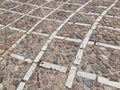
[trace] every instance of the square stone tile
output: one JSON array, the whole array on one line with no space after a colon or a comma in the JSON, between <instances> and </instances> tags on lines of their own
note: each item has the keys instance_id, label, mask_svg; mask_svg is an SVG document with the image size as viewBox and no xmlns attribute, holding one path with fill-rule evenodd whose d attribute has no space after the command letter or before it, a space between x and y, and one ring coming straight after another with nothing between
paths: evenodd
<instances>
[{"instance_id":1,"label":"square stone tile","mask_svg":"<svg viewBox=\"0 0 120 90\"><path fill-rule=\"evenodd\" d=\"M88 5L86 6L79 11L79 12L90 13L95 13L100 14L105 10L107 9L102 7L96 6Z\"/></svg>"},{"instance_id":2,"label":"square stone tile","mask_svg":"<svg viewBox=\"0 0 120 90\"><path fill-rule=\"evenodd\" d=\"M70 22L79 23L91 24L91 25L95 22L98 17L98 15L90 15L83 13L78 13L69 20Z\"/></svg>"},{"instance_id":3,"label":"square stone tile","mask_svg":"<svg viewBox=\"0 0 120 90\"><path fill-rule=\"evenodd\" d=\"M103 6L108 7L115 1L109 0L94 0L88 4L91 4L89 5L96 6L102 6L105 7Z\"/></svg>"},{"instance_id":4,"label":"square stone tile","mask_svg":"<svg viewBox=\"0 0 120 90\"><path fill-rule=\"evenodd\" d=\"M64 4L66 5L63 5L60 9L66 10L73 11L77 10L81 5L68 4Z\"/></svg>"},{"instance_id":5,"label":"square stone tile","mask_svg":"<svg viewBox=\"0 0 120 90\"><path fill-rule=\"evenodd\" d=\"M1 54L6 50L8 50L20 37L25 33L22 33L18 31L11 30L10 28L6 28L4 29L0 29L0 48L3 52L0 53Z\"/></svg>"},{"instance_id":6,"label":"square stone tile","mask_svg":"<svg viewBox=\"0 0 120 90\"><path fill-rule=\"evenodd\" d=\"M38 19L28 16L26 16L22 18L11 25L12 26L16 28L22 29L25 30L29 30L31 28L37 23Z\"/></svg>"},{"instance_id":7,"label":"square stone tile","mask_svg":"<svg viewBox=\"0 0 120 90\"><path fill-rule=\"evenodd\" d=\"M72 13L60 10L58 10L56 11L49 16L48 18L51 19L59 20L63 21L68 18L71 14Z\"/></svg>"},{"instance_id":8,"label":"square stone tile","mask_svg":"<svg viewBox=\"0 0 120 90\"><path fill-rule=\"evenodd\" d=\"M90 27L82 26L78 25L80 26L73 24L65 24L60 31L59 31L57 35L60 36L71 38L78 39L84 39L85 36L89 30Z\"/></svg>"},{"instance_id":9,"label":"square stone tile","mask_svg":"<svg viewBox=\"0 0 120 90\"><path fill-rule=\"evenodd\" d=\"M45 37L33 34L30 34L26 36L20 43L20 44L17 45L16 48L15 48L10 52L12 53L23 56L26 58L30 58L30 59L34 60L35 58L38 54L43 46L47 40L47 37Z\"/></svg>"},{"instance_id":10,"label":"square stone tile","mask_svg":"<svg viewBox=\"0 0 120 90\"><path fill-rule=\"evenodd\" d=\"M36 27L33 31L39 32L39 33L52 34L58 27L58 25L59 27L61 23L59 22L48 20L46 20L42 22L37 26Z\"/></svg>"},{"instance_id":11,"label":"square stone tile","mask_svg":"<svg viewBox=\"0 0 120 90\"><path fill-rule=\"evenodd\" d=\"M120 17L120 8L116 8L114 7L108 11L107 15L116 16Z\"/></svg>"},{"instance_id":12,"label":"square stone tile","mask_svg":"<svg viewBox=\"0 0 120 90\"><path fill-rule=\"evenodd\" d=\"M5 13L1 13L0 16L0 24L5 25L6 25L12 22L21 16L21 15L15 13L9 12L3 12Z\"/></svg>"},{"instance_id":13,"label":"square stone tile","mask_svg":"<svg viewBox=\"0 0 120 90\"><path fill-rule=\"evenodd\" d=\"M105 28L96 28L98 29L94 30L92 35L90 39L90 40L99 42L113 45L120 46L120 31L113 30Z\"/></svg>"},{"instance_id":14,"label":"square stone tile","mask_svg":"<svg viewBox=\"0 0 120 90\"><path fill-rule=\"evenodd\" d=\"M119 0L117 4L116 2L116 5L113 7L120 8L120 2Z\"/></svg>"},{"instance_id":15,"label":"square stone tile","mask_svg":"<svg viewBox=\"0 0 120 90\"><path fill-rule=\"evenodd\" d=\"M52 10L52 9L45 8L41 8L41 7L37 9L30 13L30 15L33 15L39 17L44 17L49 14Z\"/></svg>"},{"instance_id":16,"label":"square stone tile","mask_svg":"<svg viewBox=\"0 0 120 90\"><path fill-rule=\"evenodd\" d=\"M53 1L60 2L65 2L69 0L55 0Z\"/></svg>"},{"instance_id":17,"label":"square stone tile","mask_svg":"<svg viewBox=\"0 0 120 90\"><path fill-rule=\"evenodd\" d=\"M18 5L17 3L10 1L6 0L2 3L0 3L0 8L7 9L13 8L14 7Z\"/></svg>"},{"instance_id":18,"label":"square stone tile","mask_svg":"<svg viewBox=\"0 0 120 90\"><path fill-rule=\"evenodd\" d=\"M62 3L63 4L64 3L53 1L50 2L44 5L44 7L55 8L59 7Z\"/></svg>"},{"instance_id":19,"label":"square stone tile","mask_svg":"<svg viewBox=\"0 0 120 90\"><path fill-rule=\"evenodd\" d=\"M93 45L88 45L86 48L84 53L83 56L80 66L80 70L91 73L96 74L99 76L101 76L105 78L106 78L111 81L120 82L120 64L119 66L120 62L120 51L118 50L117 50L110 48L103 47L94 45L92 46Z\"/></svg>"},{"instance_id":20,"label":"square stone tile","mask_svg":"<svg viewBox=\"0 0 120 90\"><path fill-rule=\"evenodd\" d=\"M70 0L69 3L75 3L80 4L84 4L90 0Z\"/></svg>"},{"instance_id":21,"label":"square stone tile","mask_svg":"<svg viewBox=\"0 0 120 90\"><path fill-rule=\"evenodd\" d=\"M13 11L21 13L27 13L33 9L35 8L35 6L27 5L28 4L25 4L21 5L11 10Z\"/></svg>"},{"instance_id":22,"label":"square stone tile","mask_svg":"<svg viewBox=\"0 0 120 90\"><path fill-rule=\"evenodd\" d=\"M104 16L100 22L99 25L104 26L106 26L116 28L120 28L120 18L110 17L108 17Z\"/></svg>"},{"instance_id":23,"label":"square stone tile","mask_svg":"<svg viewBox=\"0 0 120 90\"><path fill-rule=\"evenodd\" d=\"M51 43L48 47L47 49L40 60L43 61L49 62L57 65L66 66L70 66L72 63L73 61L74 63L75 57L79 48L80 43L76 43L69 41L62 40L58 39L53 39Z\"/></svg>"},{"instance_id":24,"label":"square stone tile","mask_svg":"<svg viewBox=\"0 0 120 90\"><path fill-rule=\"evenodd\" d=\"M32 75L26 84L26 87L25 85L24 90L67 90L66 86L65 88L65 83L67 79L67 74L66 73L62 73L58 71L49 69L47 69L40 67L36 67L36 68Z\"/></svg>"},{"instance_id":25,"label":"square stone tile","mask_svg":"<svg viewBox=\"0 0 120 90\"><path fill-rule=\"evenodd\" d=\"M28 3L40 6L41 5L47 2L46 0L32 0Z\"/></svg>"},{"instance_id":26,"label":"square stone tile","mask_svg":"<svg viewBox=\"0 0 120 90\"><path fill-rule=\"evenodd\" d=\"M27 3L31 1L32 0L15 0L23 3Z\"/></svg>"},{"instance_id":27,"label":"square stone tile","mask_svg":"<svg viewBox=\"0 0 120 90\"><path fill-rule=\"evenodd\" d=\"M86 78L79 76L76 75L73 83L72 88L71 90L76 90L74 89L78 90L82 90L80 89L85 90L91 90L89 89L96 90L110 90L108 89L114 90L118 90L115 88L104 84L97 82L99 81L95 81L87 78L89 77L89 76ZM69 90L69 89L68 88L68 90Z\"/></svg>"},{"instance_id":28,"label":"square stone tile","mask_svg":"<svg viewBox=\"0 0 120 90\"><path fill-rule=\"evenodd\" d=\"M17 59L11 57L7 57L6 59L5 57L5 60L3 64L0 64L0 68L5 67L1 70L0 74L1 74L0 78L1 82L0 82L2 86L1 88L9 90L16 90L16 89L26 73L30 66L30 64L24 61L21 61Z\"/></svg>"}]
</instances>

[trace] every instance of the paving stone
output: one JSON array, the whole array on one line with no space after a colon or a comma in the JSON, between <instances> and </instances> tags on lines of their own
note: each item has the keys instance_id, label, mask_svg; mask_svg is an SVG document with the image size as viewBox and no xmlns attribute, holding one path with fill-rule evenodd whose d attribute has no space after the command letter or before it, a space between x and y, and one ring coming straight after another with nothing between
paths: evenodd
<instances>
[{"instance_id":1,"label":"paving stone","mask_svg":"<svg viewBox=\"0 0 120 90\"><path fill-rule=\"evenodd\" d=\"M5 51L7 50L19 39L24 33L10 29L11 28L5 28L3 31L1 28L0 33L0 54L1 54Z\"/></svg>"},{"instance_id":2,"label":"paving stone","mask_svg":"<svg viewBox=\"0 0 120 90\"><path fill-rule=\"evenodd\" d=\"M97 14L95 13L100 14L107 8L100 7L98 6L88 5L86 6L79 11L79 12L90 13L94 13Z\"/></svg>"},{"instance_id":3,"label":"paving stone","mask_svg":"<svg viewBox=\"0 0 120 90\"><path fill-rule=\"evenodd\" d=\"M75 39L83 39L87 33L90 27L83 26L79 26L74 24L66 24L66 25L62 27L60 31L59 31L57 35L60 36L62 36Z\"/></svg>"},{"instance_id":4,"label":"paving stone","mask_svg":"<svg viewBox=\"0 0 120 90\"><path fill-rule=\"evenodd\" d=\"M33 34L30 34L24 38L17 47L12 50L11 52L15 54L23 56L27 59L28 58L34 60L35 58L38 54L40 50L41 50L47 39L47 37L45 37Z\"/></svg>"},{"instance_id":5,"label":"paving stone","mask_svg":"<svg viewBox=\"0 0 120 90\"><path fill-rule=\"evenodd\" d=\"M52 19L64 21L66 19L70 16L71 12L67 12L62 10L58 10L56 11L49 16L48 19Z\"/></svg>"},{"instance_id":6,"label":"paving stone","mask_svg":"<svg viewBox=\"0 0 120 90\"><path fill-rule=\"evenodd\" d=\"M76 3L80 4L84 4L89 0L72 0L68 2L71 3Z\"/></svg>"},{"instance_id":7,"label":"paving stone","mask_svg":"<svg viewBox=\"0 0 120 90\"><path fill-rule=\"evenodd\" d=\"M90 15L83 13L85 14L81 13L78 13L68 21L76 23L78 23L91 24L92 25L95 21L97 19L98 15Z\"/></svg>"},{"instance_id":8,"label":"paving stone","mask_svg":"<svg viewBox=\"0 0 120 90\"><path fill-rule=\"evenodd\" d=\"M60 9L66 10L73 11L77 10L81 5L68 4L64 4L66 5L63 5Z\"/></svg>"},{"instance_id":9,"label":"paving stone","mask_svg":"<svg viewBox=\"0 0 120 90\"><path fill-rule=\"evenodd\" d=\"M37 9L30 13L30 15L33 15L39 17L44 17L49 14L52 10L52 9L45 8L41 8L41 7Z\"/></svg>"},{"instance_id":10,"label":"paving stone","mask_svg":"<svg viewBox=\"0 0 120 90\"><path fill-rule=\"evenodd\" d=\"M29 30L31 28L37 23L38 19L28 16L26 16L17 21L12 24L11 26L17 28L24 30Z\"/></svg>"},{"instance_id":11,"label":"paving stone","mask_svg":"<svg viewBox=\"0 0 120 90\"><path fill-rule=\"evenodd\" d=\"M102 67L100 68L100 72L102 72L104 74L108 74L110 72L106 69L108 68Z\"/></svg>"},{"instance_id":12,"label":"paving stone","mask_svg":"<svg viewBox=\"0 0 120 90\"><path fill-rule=\"evenodd\" d=\"M55 8L59 7L59 6L64 3L61 2L52 1L44 5L44 7Z\"/></svg>"},{"instance_id":13,"label":"paving stone","mask_svg":"<svg viewBox=\"0 0 120 90\"><path fill-rule=\"evenodd\" d=\"M91 41L104 43L118 46L120 45L120 40L118 36L120 36L120 32L118 31L113 30L105 28L97 28L93 33L90 39Z\"/></svg>"},{"instance_id":14,"label":"paving stone","mask_svg":"<svg viewBox=\"0 0 120 90\"><path fill-rule=\"evenodd\" d=\"M117 10L114 6L112 9L108 11L107 15L116 16L118 16L119 18L120 14L120 9L118 8Z\"/></svg>"},{"instance_id":15,"label":"paving stone","mask_svg":"<svg viewBox=\"0 0 120 90\"><path fill-rule=\"evenodd\" d=\"M96 65L91 65L92 70L97 71L101 70L100 69L100 66Z\"/></svg>"},{"instance_id":16,"label":"paving stone","mask_svg":"<svg viewBox=\"0 0 120 90\"><path fill-rule=\"evenodd\" d=\"M65 86L65 80L66 82L65 78L63 81L63 78L66 74L59 72L55 70L46 69L41 67L42 68L37 67L35 67L40 69L36 72L34 71L32 76L31 76L26 85L24 88L26 90L26 89L29 90L29 87L30 89L32 84L33 86L31 87L36 88L32 90L40 90L38 89L45 90L64 90ZM40 74L39 73L40 81L39 79L40 87L36 87L39 85L35 84L39 82L37 81L36 80L36 76L37 78L38 73L37 75L38 71ZM33 74L35 76L35 78L33 78ZM41 75L43 76L45 77L41 77Z\"/></svg>"},{"instance_id":17,"label":"paving stone","mask_svg":"<svg viewBox=\"0 0 120 90\"><path fill-rule=\"evenodd\" d=\"M6 11L8 12L4 12L0 14L0 24L5 25L6 25L12 22L21 16L21 15L14 13L10 12Z\"/></svg>"},{"instance_id":18,"label":"paving stone","mask_svg":"<svg viewBox=\"0 0 120 90\"><path fill-rule=\"evenodd\" d=\"M68 65L72 63L70 62L73 62L75 58L75 56L79 47L79 43L75 43L70 41L66 41L58 39L54 39L50 45L49 45L47 49L43 55L41 59L42 61L46 61L47 62L51 60L55 60L54 61L53 63L57 65L61 65L61 61L65 61L64 65L62 63L62 66L68 66ZM47 56L49 57L46 57Z\"/></svg>"},{"instance_id":19,"label":"paving stone","mask_svg":"<svg viewBox=\"0 0 120 90\"><path fill-rule=\"evenodd\" d=\"M6 0L2 3L0 3L0 8L7 9L13 8L14 7L18 5L17 3L7 0Z\"/></svg>"},{"instance_id":20,"label":"paving stone","mask_svg":"<svg viewBox=\"0 0 120 90\"><path fill-rule=\"evenodd\" d=\"M21 5L11 10L13 11L21 13L25 13L24 14L29 12L31 10L35 8L35 6L27 5L28 4L25 4Z\"/></svg>"},{"instance_id":21,"label":"paving stone","mask_svg":"<svg viewBox=\"0 0 120 90\"><path fill-rule=\"evenodd\" d=\"M116 0L56 0L0 0L0 90L18 90L16 89L23 90L120 90L113 87L119 87L120 77L120 50L118 50L120 45L120 39L119 30L120 26L119 19L119 15L120 1L116 2L114 7L113 3ZM88 34L87 34L93 24L96 24L98 27L93 31L91 36L89 42L84 42L88 44L84 49L83 57L81 59L81 63L74 66L78 69L75 73L75 77L72 84L72 88L68 88L66 82L69 76L70 69L78 55L77 54L79 49L81 49L80 45L83 40L89 39ZM101 14L103 15L107 9L111 9L105 13L107 13L100 21L98 26L95 22L98 17L102 17ZM107 84L111 84L111 86L105 85L106 82L102 82L102 79L109 80L107 81L111 83L106 83ZM48 66L44 63L49 63L53 68L47 68ZM101 77L101 81L97 79ZM68 20L68 23L63 21ZM76 10L80 10L77 13ZM49 39L53 37L53 40ZM47 46L46 42L49 42ZM33 62L37 60L39 62ZM44 47L45 50L43 50L43 45ZM79 70L80 74L77 73ZM113 86L114 82L116 84ZM24 38L21 36L25 36ZM44 17L49 16L46 18Z\"/></svg>"},{"instance_id":22,"label":"paving stone","mask_svg":"<svg viewBox=\"0 0 120 90\"><path fill-rule=\"evenodd\" d=\"M93 73L98 75L101 76L106 77L110 79L110 76L108 75L114 75L111 77L115 77L116 72L120 71L119 70L119 66L118 62L119 64L119 60L118 58L119 54L118 54L120 51L118 50L113 49L111 48L107 48L100 46L95 46L89 45L87 46L82 59L81 62L80 66L87 63L87 69L86 67L85 72ZM95 63L93 64L89 62L89 59L94 60ZM89 54L86 52L91 51L93 52L91 53L89 53ZM104 52L107 52L106 56L105 54L104 56ZM84 71L81 67L80 68L80 70ZM118 79L120 78L116 77L116 81L117 79L120 80ZM115 80L114 78L110 80L113 80L111 81ZM113 56L111 59L110 56Z\"/></svg>"},{"instance_id":23,"label":"paving stone","mask_svg":"<svg viewBox=\"0 0 120 90\"><path fill-rule=\"evenodd\" d=\"M39 0L33 1L35 0L30 0L29 3L32 4L40 6L41 5L45 3L47 2L44 0Z\"/></svg>"},{"instance_id":24,"label":"paving stone","mask_svg":"<svg viewBox=\"0 0 120 90\"><path fill-rule=\"evenodd\" d=\"M52 34L57 28L61 23L59 22L52 21L48 20L46 20L44 21L38 25L36 27L33 31L39 32L39 33Z\"/></svg>"},{"instance_id":25,"label":"paving stone","mask_svg":"<svg viewBox=\"0 0 120 90\"><path fill-rule=\"evenodd\" d=\"M93 87L93 81L91 80L83 79L83 83L88 87L90 88Z\"/></svg>"},{"instance_id":26,"label":"paving stone","mask_svg":"<svg viewBox=\"0 0 120 90\"><path fill-rule=\"evenodd\" d=\"M104 16L100 22L100 24L99 25L111 27L116 28L120 28L120 22L119 24L120 18L108 17Z\"/></svg>"}]
</instances>

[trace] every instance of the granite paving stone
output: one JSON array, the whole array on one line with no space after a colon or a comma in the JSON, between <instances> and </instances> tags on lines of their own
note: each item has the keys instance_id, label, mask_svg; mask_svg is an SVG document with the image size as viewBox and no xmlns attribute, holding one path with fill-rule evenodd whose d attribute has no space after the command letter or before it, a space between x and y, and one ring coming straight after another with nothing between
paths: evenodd
<instances>
[{"instance_id":1,"label":"granite paving stone","mask_svg":"<svg viewBox=\"0 0 120 90\"><path fill-rule=\"evenodd\" d=\"M120 51L118 50L114 50L116 49L102 47L94 45L88 45L85 50L80 66L80 70L91 73L93 73L99 76L102 76L109 79L111 81L115 81L119 82L120 80L120 79L118 76L120 75L116 76L120 70L119 71L119 66L120 60L119 62L120 57L120 53L119 55ZM84 69L83 67L84 64Z\"/></svg>"},{"instance_id":2,"label":"granite paving stone","mask_svg":"<svg viewBox=\"0 0 120 90\"><path fill-rule=\"evenodd\" d=\"M11 28L7 28L3 29L0 29L0 52L1 50L0 54L1 54L5 51L7 50L19 39L24 33L10 29Z\"/></svg>"},{"instance_id":3,"label":"granite paving stone","mask_svg":"<svg viewBox=\"0 0 120 90\"><path fill-rule=\"evenodd\" d=\"M23 56L27 59L28 58L32 59L33 61L38 54L41 49L45 43L47 39L47 37L45 37L33 34L31 34L27 36L19 43L21 44L18 44L16 48L15 48L10 52L12 53Z\"/></svg>"},{"instance_id":4,"label":"granite paving stone","mask_svg":"<svg viewBox=\"0 0 120 90\"><path fill-rule=\"evenodd\" d=\"M90 27L82 26L83 25L79 26L81 25L69 24L67 24L62 28L61 29L58 33L58 34L56 35L70 38L79 39L83 39L89 30Z\"/></svg>"},{"instance_id":5,"label":"granite paving stone","mask_svg":"<svg viewBox=\"0 0 120 90\"><path fill-rule=\"evenodd\" d=\"M57 28L61 23L59 22L48 20L44 20L44 21L37 25L35 29L33 31L41 33L50 34L52 34Z\"/></svg>"},{"instance_id":6,"label":"granite paving stone","mask_svg":"<svg viewBox=\"0 0 120 90\"><path fill-rule=\"evenodd\" d=\"M120 0L0 0L0 90L120 90Z\"/></svg>"},{"instance_id":7,"label":"granite paving stone","mask_svg":"<svg viewBox=\"0 0 120 90\"><path fill-rule=\"evenodd\" d=\"M6 25L12 22L21 16L22 15L18 14L7 11L8 12L4 12L0 14L0 24L5 25Z\"/></svg>"}]
</instances>

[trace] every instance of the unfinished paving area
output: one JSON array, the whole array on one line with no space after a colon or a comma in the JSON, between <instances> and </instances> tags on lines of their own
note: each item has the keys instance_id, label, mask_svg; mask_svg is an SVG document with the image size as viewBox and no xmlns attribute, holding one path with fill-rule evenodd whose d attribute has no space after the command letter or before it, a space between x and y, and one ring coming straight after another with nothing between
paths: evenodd
<instances>
[{"instance_id":1,"label":"unfinished paving area","mask_svg":"<svg viewBox=\"0 0 120 90\"><path fill-rule=\"evenodd\" d=\"M0 90L120 90L120 0L0 0Z\"/></svg>"}]
</instances>

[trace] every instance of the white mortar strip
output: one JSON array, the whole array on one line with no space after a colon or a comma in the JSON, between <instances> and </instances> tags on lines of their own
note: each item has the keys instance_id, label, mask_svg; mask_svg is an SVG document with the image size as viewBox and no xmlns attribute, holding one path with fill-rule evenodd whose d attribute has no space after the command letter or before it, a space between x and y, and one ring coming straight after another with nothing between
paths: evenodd
<instances>
[{"instance_id":1,"label":"white mortar strip","mask_svg":"<svg viewBox=\"0 0 120 90\"><path fill-rule=\"evenodd\" d=\"M117 82L111 81L108 79L101 76L96 76L98 75L90 73L79 71L77 72L77 76L78 76L88 79L93 80L95 80L93 81L98 80L96 81L102 84L108 85L116 88L120 88L120 82ZM97 77L98 77L98 78L97 79Z\"/></svg>"},{"instance_id":2,"label":"white mortar strip","mask_svg":"<svg viewBox=\"0 0 120 90\"><path fill-rule=\"evenodd\" d=\"M20 55L14 54L12 52L11 57L12 57L22 61L25 61L29 63L32 63L32 60L28 58L26 60L25 57Z\"/></svg>"},{"instance_id":3,"label":"white mortar strip","mask_svg":"<svg viewBox=\"0 0 120 90\"><path fill-rule=\"evenodd\" d=\"M78 66L81 62L83 56L84 50L83 49L79 49L76 56L74 63L74 64L78 64Z\"/></svg>"},{"instance_id":4,"label":"white mortar strip","mask_svg":"<svg viewBox=\"0 0 120 90\"><path fill-rule=\"evenodd\" d=\"M56 39L66 40L67 41L71 41L77 43L81 43L83 41L81 39L77 39L65 37L59 36L55 36ZM96 45L105 47L112 48L118 50L120 50L120 46L117 46L103 43L97 42L96 41ZM27 31L16 28L10 26L8 27L12 29L10 30L13 30L25 33L26 31L27 33ZM48 34L47 34L36 32L30 32L33 34L37 35L41 35L47 37L50 35ZM93 41L89 41L88 43L89 45L93 45L95 43Z\"/></svg>"},{"instance_id":5,"label":"white mortar strip","mask_svg":"<svg viewBox=\"0 0 120 90\"><path fill-rule=\"evenodd\" d=\"M77 69L75 66L71 66L71 70L70 71L65 85L69 88L72 88L72 84L76 73Z\"/></svg>"},{"instance_id":6,"label":"white mortar strip","mask_svg":"<svg viewBox=\"0 0 120 90\"><path fill-rule=\"evenodd\" d=\"M101 46L102 46L114 49L119 50L120 50L120 46L117 46L106 44L98 42L96 42L96 45Z\"/></svg>"},{"instance_id":7,"label":"white mortar strip","mask_svg":"<svg viewBox=\"0 0 120 90\"><path fill-rule=\"evenodd\" d=\"M30 68L25 75L23 79L24 80L26 80L27 81L30 77L35 69L35 66L36 68L37 64L33 63ZM55 11L57 10L65 4L71 0L69 0L67 1L55 9L50 13L41 20L44 20ZM39 60L42 56L44 52L42 51L40 51L38 55L35 59L34 61L37 61L35 60L39 61ZM27 32L28 35L30 32L32 32L33 29L40 23L42 22L40 20L32 29ZM42 50L43 49L47 46L46 45L49 45L47 44L51 42L51 40L48 40L44 46L43 46ZM18 87L19 87L19 86L18 85Z\"/></svg>"},{"instance_id":8,"label":"white mortar strip","mask_svg":"<svg viewBox=\"0 0 120 90\"><path fill-rule=\"evenodd\" d=\"M67 69L68 68L58 65L47 62L41 62L40 65L42 67L50 69L54 69L64 73L66 73Z\"/></svg>"},{"instance_id":9,"label":"white mortar strip","mask_svg":"<svg viewBox=\"0 0 120 90\"><path fill-rule=\"evenodd\" d=\"M25 86L25 82L20 82L20 83L17 89L15 90L23 90L24 86Z\"/></svg>"},{"instance_id":10,"label":"white mortar strip","mask_svg":"<svg viewBox=\"0 0 120 90\"><path fill-rule=\"evenodd\" d=\"M96 28L98 24L98 23L109 10L116 4L118 0L117 0L105 10L96 20L94 24L93 24L91 28L86 35L86 36L83 40L80 46L81 49L85 49L85 47L86 47L91 35L92 35L92 33ZM74 63L79 65L81 60L81 57L83 57L78 55L79 53L78 51L77 56L78 56L77 59L76 58ZM80 55L83 55L83 52L85 51L81 52L82 54ZM79 58L79 59L78 60L78 58Z\"/></svg>"},{"instance_id":11,"label":"white mortar strip","mask_svg":"<svg viewBox=\"0 0 120 90\"><path fill-rule=\"evenodd\" d=\"M33 73L37 65L36 63L33 63L25 75L23 79L23 80L27 80L25 81L29 80L29 79ZM18 85L18 87L19 87L19 86Z\"/></svg>"},{"instance_id":12,"label":"white mortar strip","mask_svg":"<svg viewBox=\"0 0 120 90\"><path fill-rule=\"evenodd\" d=\"M43 53L44 54L42 51L46 50L48 46L51 42L53 38L55 38L55 37L57 33L77 13L76 11L77 11L83 8L83 7L85 7L88 3L90 3L92 0L89 1L79 8L78 8L78 10L75 11L74 13L71 14L66 20L63 21L63 23L56 29L57 30L52 33L52 35L49 37L48 41L46 41L45 45L43 46L42 51L39 52L38 56L36 57L36 59L34 60L34 62L39 62L40 59ZM81 7L82 7L82 8ZM59 8L58 9L59 9ZM42 53L41 53L42 52Z\"/></svg>"},{"instance_id":13,"label":"white mortar strip","mask_svg":"<svg viewBox=\"0 0 120 90\"><path fill-rule=\"evenodd\" d=\"M22 4L15 3L17 4L19 4L14 7L9 9L0 8L1 9L6 11L1 12L0 14L4 13L5 12L9 11L20 6L20 5L24 5Z\"/></svg>"},{"instance_id":14,"label":"white mortar strip","mask_svg":"<svg viewBox=\"0 0 120 90\"><path fill-rule=\"evenodd\" d=\"M49 43L51 43L51 40L55 37L57 33L64 25L64 24L68 22L70 18L72 18L75 14L76 13L72 13L62 24L58 27L56 31L52 32L54 33L49 37L49 39L45 44L42 49L42 50L46 50L48 46ZM32 75L33 69L36 69L34 68L31 69L31 67L26 74L23 79L27 81L30 77ZM40 51L38 55L35 59L34 62L38 62L42 56L44 52L42 51ZM60 8L61 7L63 7L61 6L65 4L65 3L63 4L59 7L54 10L56 10ZM69 1L70 0L66 1L66 3L69 2ZM82 7L86 5L88 4L84 4ZM91 2L93 0L88 1ZM80 6L80 8L78 10L82 8ZM47 17L46 15L45 19ZM35 65L35 67L36 67L36 66ZM30 76L27 76L28 75ZM73 76L73 78L74 78L74 77Z\"/></svg>"},{"instance_id":15,"label":"white mortar strip","mask_svg":"<svg viewBox=\"0 0 120 90\"><path fill-rule=\"evenodd\" d=\"M12 30L21 32L26 33L27 31L17 28L9 26L10 29ZM50 35L48 34L41 33L33 31L30 33L37 35L41 35L47 37Z\"/></svg>"},{"instance_id":16,"label":"white mortar strip","mask_svg":"<svg viewBox=\"0 0 120 90\"><path fill-rule=\"evenodd\" d=\"M47 3L49 2L47 2L45 3L40 6L33 9L32 9L28 12L22 16L18 18L12 22L8 24L4 27L1 29L3 29L9 26L10 25L11 25L17 21L21 19L25 16L37 9L41 7Z\"/></svg>"},{"instance_id":17,"label":"white mortar strip","mask_svg":"<svg viewBox=\"0 0 120 90\"><path fill-rule=\"evenodd\" d=\"M79 71L77 73L78 76L82 77L93 80L96 80L97 76L94 74L85 72Z\"/></svg>"},{"instance_id":18,"label":"white mortar strip","mask_svg":"<svg viewBox=\"0 0 120 90\"><path fill-rule=\"evenodd\" d=\"M107 78L102 77L98 77L98 82L102 83L103 84L111 86L116 88L120 88L120 82L109 81Z\"/></svg>"},{"instance_id":19,"label":"white mortar strip","mask_svg":"<svg viewBox=\"0 0 120 90\"><path fill-rule=\"evenodd\" d=\"M27 2L25 2L25 3L14 0L9 0L16 3L29 5L38 7L38 5L28 3L31 1L31 0Z\"/></svg>"},{"instance_id":20,"label":"white mortar strip","mask_svg":"<svg viewBox=\"0 0 120 90\"><path fill-rule=\"evenodd\" d=\"M59 36L55 36L56 39L67 40L65 41L70 41L74 42L79 43L83 40L80 39L77 39L65 37Z\"/></svg>"},{"instance_id":21,"label":"white mortar strip","mask_svg":"<svg viewBox=\"0 0 120 90\"><path fill-rule=\"evenodd\" d=\"M65 4L65 3L61 5L57 8L52 11L47 15L43 18L41 18L43 19L39 21L29 30L27 31L29 32L27 32L20 38L15 42L16 43L12 45L8 50L8 51L11 50L17 46L17 44L19 44L27 35L28 34L32 32L37 25L38 25L50 15L55 11L57 10ZM24 15L26 15L35 10L36 9L38 8L36 8L32 10L26 14ZM45 3L40 6L40 7L45 4ZM69 0L66 2L67 3ZM5 27L6 27L6 26L5 25Z\"/></svg>"}]
</instances>

